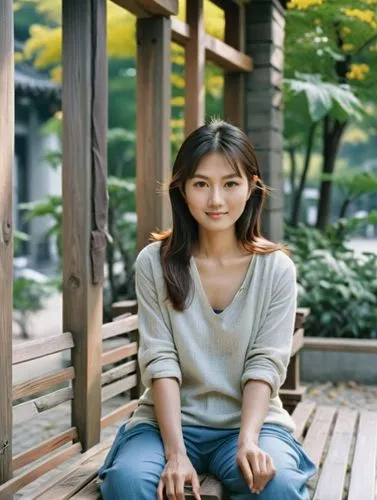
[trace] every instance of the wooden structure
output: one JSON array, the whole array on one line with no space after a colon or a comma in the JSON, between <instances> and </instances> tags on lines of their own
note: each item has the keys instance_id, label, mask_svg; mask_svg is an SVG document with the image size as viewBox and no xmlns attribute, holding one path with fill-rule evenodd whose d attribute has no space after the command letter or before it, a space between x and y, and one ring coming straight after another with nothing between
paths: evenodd
<instances>
[{"instance_id":1,"label":"wooden structure","mask_svg":"<svg viewBox=\"0 0 377 500\"><path fill-rule=\"evenodd\" d=\"M14 348L13 363L19 363L65 349L72 349L72 366L16 387L12 387L12 177L14 126L13 0L1 0L0 5L0 353L0 485L0 497L5 499L10 491L43 473L77 452L90 450L99 442L101 428L118 418L124 418L134 407L132 402L119 409L114 415L101 418L101 400L124 390L135 382L135 375L130 375L135 360L115 372L102 373L102 367L135 354L136 344L132 343L110 353L102 352L103 338L123 332L130 320L102 326L102 287L106 229L106 156L107 98L106 0L63 0L63 170L63 331L58 337ZM145 246L150 231L168 226L169 216L166 199L156 195L156 186L168 176L169 160L170 73L169 46L171 40L184 46L186 51L186 133L204 122L204 60L211 60L225 70L225 118L249 131L261 157L266 180L278 192L282 192L281 166L281 118L282 44L284 28L284 12L278 0L255 0L243 8L231 0L212 0L225 11L225 42L204 33L203 0L189 0L185 24L173 18L178 9L178 0L117 0L117 3L137 16L138 111L137 120L137 174L138 248ZM13 417L15 423L66 400L72 400L72 427L62 434L17 457L12 457L12 402L37 394L34 400L15 405ZM282 201L272 198L267 208L265 220L268 235L273 239L280 239L282 232ZM52 456L23 475L13 477L14 471L49 452ZM73 385L40 397L40 392L68 380ZM73 443L67 448L59 449L61 444Z\"/></svg>"},{"instance_id":2,"label":"wooden structure","mask_svg":"<svg viewBox=\"0 0 377 500\"><path fill-rule=\"evenodd\" d=\"M40 489L36 488L32 493L28 492L28 498L55 499L72 498L81 488L91 491L94 499L97 489L96 472L111 444L113 438L95 446L85 446L85 442L80 439L81 418L75 421L73 412L72 426L63 432L14 457L12 461L12 469L16 471L30 464L34 464L0 486L0 499L7 498L42 475L86 449L88 451L79 458L76 465ZM126 313L100 328L101 351L99 366L100 376L99 381L100 411L95 414L99 421L92 423L94 429L98 428L102 430L117 421L124 421L136 407L141 390L141 383L136 356L138 347L137 327L138 323L137 314L130 315ZM12 387L13 419L15 424L36 419L46 411L68 401L72 401L74 412L76 393L67 382L75 381L78 375L76 365L72 365L40 377L29 380ZM35 359L42 359L51 354L75 348L76 337L70 332L59 335L14 346L13 351L13 366ZM294 338L290 359L296 358L303 343L303 324L306 312L299 310L296 315ZM115 396L128 391L130 396L124 404L108 415L101 417L101 403ZM202 491L212 495L221 490L221 486L210 477L203 477ZM118 347L109 349L107 345L109 339L122 336L121 343ZM281 389L281 399L285 401L285 390ZM65 384L64 388L54 389L55 385ZM27 402L18 402L27 398ZM289 398L288 405L292 405Z\"/></svg>"}]
</instances>

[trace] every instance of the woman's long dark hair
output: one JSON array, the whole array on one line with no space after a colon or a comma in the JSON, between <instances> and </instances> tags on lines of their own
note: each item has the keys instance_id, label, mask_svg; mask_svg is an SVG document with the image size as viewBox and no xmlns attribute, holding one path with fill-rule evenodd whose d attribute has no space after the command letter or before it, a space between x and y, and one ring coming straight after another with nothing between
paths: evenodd
<instances>
[{"instance_id":1,"label":"woman's long dark hair","mask_svg":"<svg viewBox=\"0 0 377 500\"><path fill-rule=\"evenodd\" d=\"M236 223L236 236L245 249L251 253L260 254L271 253L284 247L269 241L260 236L260 221L262 209L267 192L267 187L263 184L254 150L246 134L238 128L223 121L215 120L197 129L186 138L178 153L173 167L172 176L169 186L169 193L172 210L173 223L172 228L160 233L152 233L153 241L161 241L161 260L169 299L174 309L181 311L185 310L187 298L191 287L191 281L189 265L194 247L198 241L198 224L191 214L186 204L183 194L186 181L193 177L200 162L207 155L215 152L224 156L237 174L241 175L240 167L247 177L251 191L251 195L247 202L243 213Z\"/></svg>"}]
</instances>

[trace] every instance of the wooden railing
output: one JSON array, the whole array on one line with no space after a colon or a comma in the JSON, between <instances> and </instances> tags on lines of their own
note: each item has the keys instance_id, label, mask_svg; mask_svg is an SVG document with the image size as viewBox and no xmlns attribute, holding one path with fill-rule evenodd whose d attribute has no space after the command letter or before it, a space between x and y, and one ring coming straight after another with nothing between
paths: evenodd
<instances>
[{"instance_id":1,"label":"wooden railing","mask_svg":"<svg viewBox=\"0 0 377 500\"><path fill-rule=\"evenodd\" d=\"M101 417L100 424L101 430L130 415L137 406L137 391L140 386L139 374L136 356L138 347L137 316L133 315L102 326L103 351L101 356L102 372L99 387L90 389L101 393L101 404L122 393L130 392L130 400L109 414ZM32 431L33 421L47 411L75 398L74 383L75 371L73 366L68 366L18 384L13 386L13 421L15 426L28 422L28 432ZM13 457L12 467L15 477L0 487L0 499L12 494L82 451L82 446L79 440L77 427L72 426L60 433ZM13 366L37 359L42 360L47 356L65 351L74 347L73 337L69 332L40 340L27 342L13 347ZM120 346L108 349L106 345L106 341L119 335L123 336ZM27 466L26 470L18 474L18 470Z\"/></svg>"}]
</instances>

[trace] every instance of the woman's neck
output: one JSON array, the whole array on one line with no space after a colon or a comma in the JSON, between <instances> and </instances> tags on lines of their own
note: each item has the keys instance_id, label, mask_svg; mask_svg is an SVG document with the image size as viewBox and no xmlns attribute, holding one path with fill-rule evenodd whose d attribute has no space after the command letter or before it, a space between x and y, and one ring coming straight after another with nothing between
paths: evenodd
<instances>
[{"instance_id":1,"label":"woman's neck","mask_svg":"<svg viewBox=\"0 0 377 500\"><path fill-rule=\"evenodd\" d=\"M199 240L196 248L194 252L195 257L204 258L221 259L238 256L243 252L242 247L236 237L235 232L201 232L199 229Z\"/></svg>"}]
</instances>

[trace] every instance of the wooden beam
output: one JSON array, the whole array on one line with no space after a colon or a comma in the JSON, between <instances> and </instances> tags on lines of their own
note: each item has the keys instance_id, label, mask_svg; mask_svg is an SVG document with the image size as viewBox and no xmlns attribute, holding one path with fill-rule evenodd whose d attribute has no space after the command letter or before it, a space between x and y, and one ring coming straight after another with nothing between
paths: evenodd
<instances>
[{"instance_id":1,"label":"wooden beam","mask_svg":"<svg viewBox=\"0 0 377 500\"><path fill-rule=\"evenodd\" d=\"M12 280L13 252L12 219L12 181L14 150L14 63L13 54L14 50L13 33L13 0L1 0L0 5L0 142L0 346L0 382L1 386L0 395L0 484L10 479L12 475L12 361Z\"/></svg>"},{"instance_id":2,"label":"wooden beam","mask_svg":"<svg viewBox=\"0 0 377 500\"><path fill-rule=\"evenodd\" d=\"M179 44L183 46L185 46L189 39L190 35L190 29L187 23L183 22L176 18L172 18L171 21L172 37L172 41Z\"/></svg>"},{"instance_id":3,"label":"wooden beam","mask_svg":"<svg viewBox=\"0 0 377 500\"><path fill-rule=\"evenodd\" d=\"M206 58L220 67L228 71L237 71L250 72L253 68L252 58L234 48L222 41L209 35L205 35L205 48Z\"/></svg>"},{"instance_id":4,"label":"wooden beam","mask_svg":"<svg viewBox=\"0 0 377 500\"><path fill-rule=\"evenodd\" d=\"M137 17L142 18L149 17L153 15L169 16L178 14L178 0L113 0L115 3L129 11Z\"/></svg>"},{"instance_id":5,"label":"wooden beam","mask_svg":"<svg viewBox=\"0 0 377 500\"><path fill-rule=\"evenodd\" d=\"M106 0L63 0L63 135L63 329L71 332L74 340L73 363L75 370L75 379L73 383L74 398L72 404L72 426L77 427L79 439L85 450L97 443L100 437L101 399L102 303L102 286L98 284L92 261L96 256L92 238L101 231L95 230L99 207L94 201L96 195L106 200L106 181L107 83L106 30ZM102 166L102 172L98 167L98 161Z\"/></svg>"},{"instance_id":6,"label":"wooden beam","mask_svg":"<svg viewBox=\"0 0 377 500\"><path fill-rule=\"evenodd\" d=\"M204 80L205 74L205 34L203 4L203 0L191 0L186 6L186 20L190 30L190 36L186 46L185 80L186 84L185 89L186 94L185 99L185 136L189 135L192 131L204 124L205 114L205 84Z\"/></svg>"},{"instance_id":7,"label":"wooden beam","mask_svg":"<svg viewBox=\"0 0 377 500\"><path fill-rule=\"evenodd\" d=\"M138 218L137 245L139 250L149 242L150 232L167 228L170 224L170 215L167 195L158 194L161 190L161 185L168 180L170 161L170 107L171 83L170 79L171 71L170 53L171 33L171 22L168 17L156 17L137 20L137 158L137 198L137 214Z\"/></svg>"},{"instance_id":8,"label":"wooden beam","mask_svg":"<svg viewBox=\"0 0 377 500\"><path fill-rule=\"evenodd\" d=\"M224 118L231 123L243 129L244 127L245 104L244 91L244 75L240 72L228 72L225 73L224 86ZM237 6L231 2L225 11L225 42L235 49L243 53L245 49L245 11L243 6Z\"/></svg>"}]
</instances>

